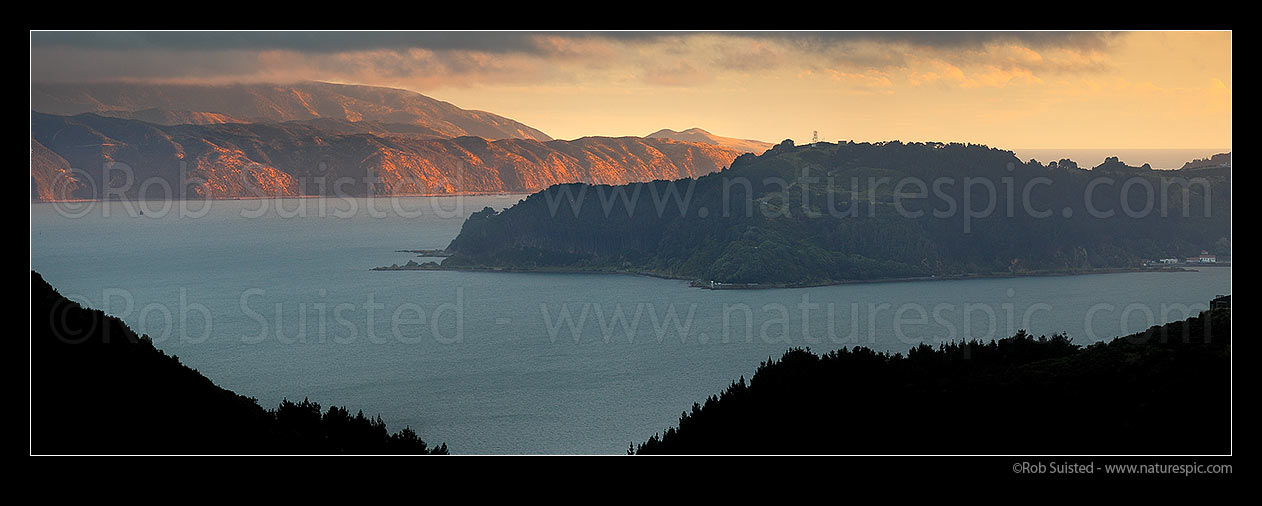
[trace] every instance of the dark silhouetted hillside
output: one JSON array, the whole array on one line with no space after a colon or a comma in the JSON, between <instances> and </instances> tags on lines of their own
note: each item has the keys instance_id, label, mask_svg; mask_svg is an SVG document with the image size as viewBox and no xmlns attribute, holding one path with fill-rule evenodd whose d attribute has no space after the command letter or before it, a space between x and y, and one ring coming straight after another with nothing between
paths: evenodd
<instances>
[{"instance_id":1,"label":"dark silhouetted hillside","mask_svg":"<svg viewBox=\"0 0 1262 506\"><path fill-rule=\"evenodd\" d=\"M149 337L136 334L118 319L80 305L61 296L37 273L31 272L31 454L446 454L446 445L431 448L409 428L390 434L382 420L334 406L325 411L316 403L283 401L275 410L264 410L255 400L216 386L211 380L154 347Z\"/></svg>"},{"instance_id":2,"label":"dark silhouetted hillside","mask_svg":"<svg viewBox=\"0 0 1262 506\"><path fill-rule=\"evenodd\" d=\"M985 343L977 341L911 348L906 355L879 353L860 346L819 355L797 348L761 365L748 383L743 378L681 415L678 425L632 448L640 454L1226 454L1231 453L1231 311L1229 307L1153 328L1141 333L1082 347L1061 336L1035 338L1022 332L1013 337Z\"/></svg>"}]
</instances>

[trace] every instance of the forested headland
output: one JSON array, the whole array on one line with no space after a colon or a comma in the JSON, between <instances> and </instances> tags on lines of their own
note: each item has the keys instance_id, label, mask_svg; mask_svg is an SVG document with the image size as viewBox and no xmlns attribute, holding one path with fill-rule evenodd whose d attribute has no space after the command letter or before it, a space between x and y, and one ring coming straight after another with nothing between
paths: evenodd
<instances>
[{"instance_id":1,"label":"forested headland","mask_svg":"<svg viewBox=\"0 0 1262 506\"><path fill-rule=\"evenodd\" d=\"M796 147L787 141L759 156L744 154L725 170L696 178L612 186L579 184L554 185L499 213L489 208L473 214L450 244L441 268L554 269L646 273L720 283L795 286L879 279L1090 272L1101 269L1140 268L1146 261L1193 256L1204 250L1222 257L1230 256L1230 167L1161 170L1130 166L1115 158L1087 170L1069 160L1020 162L1012 152L971 144L907 143L820 143Z\"/></svg>"}]
</instances>

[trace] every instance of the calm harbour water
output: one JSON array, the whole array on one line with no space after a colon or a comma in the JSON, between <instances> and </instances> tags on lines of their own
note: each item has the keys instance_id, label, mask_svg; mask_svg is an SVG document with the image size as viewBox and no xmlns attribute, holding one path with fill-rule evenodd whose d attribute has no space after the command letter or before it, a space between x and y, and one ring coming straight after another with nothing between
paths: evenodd
<instances>
[{"instance_id":1,"label":"calm harbour water","mask_svg":"<svg viewBox=\"0 0 1262 506\"><path fill-rule=\"evenodd\" d=\"M821 351L858 345L899 353L914 345L972 338L1001 338L1023 328L1035 334L1067 333L1081 344L1135 332L1204 309L1212 296L1231 292L1230 267L1213 267L1185 273L1150 273L866 284L783 290L714 291L689 288L684 281L617 275L370 271L371 267L405 263L416 256L395 250L442 248L458 233L464 217L486 206L505 209L522 195L375 199L295 199L194 202L37 203L31 206L31 266L66 296L119 317L220 385L273 407L284 397L341 405L383 418L392 431L411 425L428 443L446 442L453 453L618 453L675 423L681 412L793 346ZM820 427L806 430L865 431L859 424L840 429Z\"/></svg>"}]
</instances>

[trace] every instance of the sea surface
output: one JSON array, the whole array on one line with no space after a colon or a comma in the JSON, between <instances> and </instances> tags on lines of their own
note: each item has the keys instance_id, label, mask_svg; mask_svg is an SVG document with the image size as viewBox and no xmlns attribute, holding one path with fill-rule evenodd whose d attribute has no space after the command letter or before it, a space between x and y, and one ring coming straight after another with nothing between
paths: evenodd
<instances>
[{"instance_id":1,"label":"sea surface","mask_svg":"<svg viewBox=\"0 0 1262 506\"><path fill-rule=\"evenodd\" d=\"M392 432L410 425L429 443L445 442L454 454L618 453L677 422L680 413L793 346L822 351L857 346L898 353L921 343L1003 338L1021 329L1037 334L1065 333L1083 345L1135 332L1203 310L1213 296L1231 292L1230 267L1207 267L1195 272L1118 274L862 284L796 289L711 291L688 287L685 281L623 275L370 270L419 258L396 250L444 248L457 235L465 217L485 207L507 208L524 196L273 199L193 202L32 203L31 208L31 266L66 296L119 317L219 385L257 399L265 407L304 398L382 417ZM860 419L803 429L864 434Z\"/></svg>"}]
</instances>

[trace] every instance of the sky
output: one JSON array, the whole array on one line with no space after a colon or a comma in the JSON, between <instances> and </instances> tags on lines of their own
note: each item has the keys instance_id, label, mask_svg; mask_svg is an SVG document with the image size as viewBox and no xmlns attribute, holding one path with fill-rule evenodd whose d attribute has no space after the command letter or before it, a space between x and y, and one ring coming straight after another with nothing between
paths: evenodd
<instances>
[{"instance_id":1,"label":"sky","mask_svg":"<svg viewBox=\"0 0 1262 506\"><path fill-rule=\"evenodd\" d=\"M563 140L592 135L645 135L660 129L704 128L717 135L777 142L787 138L808 143L817 130L821 140L974 142L1002 148L1096 148L1100 149L1231 148L1231 32L883 32L31 32L31 78L33 82L131 81L201 83L324 81L405 88L466 108L493 112L522 122Z\"/></svg>"}]
</instances>

